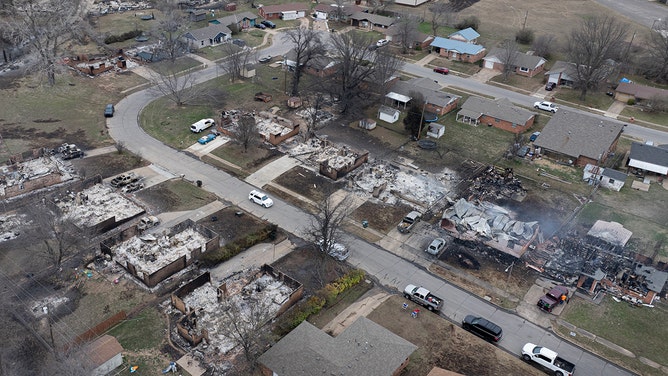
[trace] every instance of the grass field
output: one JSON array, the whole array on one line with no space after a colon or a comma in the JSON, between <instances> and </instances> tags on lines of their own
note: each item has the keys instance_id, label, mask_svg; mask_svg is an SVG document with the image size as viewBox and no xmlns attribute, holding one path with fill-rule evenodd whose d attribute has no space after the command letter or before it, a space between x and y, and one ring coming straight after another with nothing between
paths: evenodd
<instances>
[{"instance_id":1,"label":"grass field","mask_svg":"<svg viewBox=\"0 0 668 376\"><path fill-rule=\"evenodd\" d=\"M561 318L579 327L605 339L622 345L637 356L642 356L667 366L665 339L668 334L668 327L657 324L666 322L668 318L668 311L663 303L654 308L640 307L642 308L632 307L625 303L618 303L606 296L601 304L597 305L587 302L581 299L572 299L563 312ZM622 362L635 368L640 366L638 360L616 354ZM657 375L662 374L657 370L643 368L643 375ZM585 340L580 335L578 338Z\"/></svg>"}]
</instances>

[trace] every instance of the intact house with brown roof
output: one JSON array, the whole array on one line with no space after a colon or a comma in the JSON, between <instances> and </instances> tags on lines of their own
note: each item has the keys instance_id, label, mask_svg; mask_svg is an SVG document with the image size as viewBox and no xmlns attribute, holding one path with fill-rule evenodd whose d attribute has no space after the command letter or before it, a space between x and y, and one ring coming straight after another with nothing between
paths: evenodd
<instances>
[{"instance_id":1,"label":"intact house with brown roof","mask_svg":"<svg viewBox=\"0 0 668 376\"><path fill-rule=\"evenodd\" d=\"M461 97L453 94L441 91L440 85L429 79L425 78L414 78L407 81L396 81L390 90L386 97L393 101L394 106L402 106L405 108L412 98L413 93L421 93L425 101L424 110L427 112L442 116L455 109L457 106Z\"/></svg>"},{"instance_id":2,"label":"intact house with brown roof","mask_svg":"<svg viewBox=\"0 0 668 376\"><path fill-rule=\"evenodd\" d=\"M470 96L462 106L456 117L457 121L477 126L483 124L505 130L516 134L524 132L534 124L536 114L530 111L515 106L506 98L501 98L493 100L474 96Z\"/></svg>"},{"instance_id":3,"label":"intact house with brown roof","mask_svg":"<svg viewBox=\"0 0 668 376\"><path fill-rule=\"evenodd\" d=\"M504 71L505 64L510 61L512 66L511 71L519 75L530 77L533 77L543 71L546 60L539 56L531 55L517 51L512 51L512 58L508 59L507 57L509 53L506 49L500 48L494 48L483 58L484 62L484 68L491 69L498 71Z\"/></svg>"},{"instance_id":4,"label":"intact house with brown roof","mask_svg":"<svg viewBox=\"0 0 668 376\"><path fill-rule=\"evenodd\" d=\"M353 4L347 4L340 6L336 4L331 4L319 3L313 8L314 14L314 19L326 20L343 21L347 21L351 15L357 12L362 12L363 8L357 5Z\"/></svg>"},{"instance_id":5,"label":"intact house with brown roof","mask_svg":"<svg viewBox=\"0 0 668 376\"><path fill-rule=\"evenodd\" d=\"M396 22L394 18L382 16L380 15L367 13L359 11L360 12L356 12L349 17L351 25L360 28L364 28L369 30L382 29L387 29Z\"/></svg>"},{"instance_id":6,"label":"intact house with brown roof","mask_svg":"<svg viewBox=\"0 0 668 376\"><path fill-rule=\"evenodd\" d=\"M659 98L668 99L668 90L632 83L620 83L615 90L615 94L614 98L619 101L626 102L632 100L639 102Z\"/></svg>"},{"instance_id":7,"label":"intact house with brown roof","mask_svg":"<svg viewBox=\"0 0 668 376\"><path fill-rule=\"evenodd\" d=\"M653 146L652 144L634 142L632 144L627 163L627 166L633 168L646 172L650 172L659 175L668 176L668 145Z\"/></svg>"},{"instance_id":8,"label":"intact house with brown roof","mask_svg":"<svg viewBox=\"0 0 668 376\"><path fill-rule=\"evenodd\" d=\"M413 31L415 32L408 33L407 39L409 39L407 44L411 49L420 50L427 49L431 43L434 39L434 37L418 31ZM385 32L385 39L389 40L392 43L398 45L402 45L404 36L401 31L399 25L391 25Z\"/></svg>"},{"instance_id":9,"label":"intact house with brown roof","mask_svg":"<svg viewBox=\"0 0 668 376\"><path fill-rule=\"evenodd\" d=\"M365 317L360 317L336 337L332 337L305 320L257 359L263 375L267 376L278 375L302 376L325 375L354 375L377 376L399 375L409 362L409 357L418 347Z\"/></svg>"},{"instance_id":10,"label":"intact house with brown roof","mask_svg":"<svg viewBox=\"0 0 668 376\"><path fill-rule=\"evenodd\" d=\"M289 3L287 4L282 4L262 6L258 10L258 15L267 20L273 19L292 20L305 17L309 9L309 6L303 3Z\"/></svg>"},{"instance_id":11,"label":"intact house with brown roof","mask_svg":"<svg viewBox=\"0 0 668 376\"><path fill-rule=\"evenodd\" d=\"M536 154L541 154L551 159L582 167L588 164L599 164L605 161L611 153L615 150L623 129L623 124L600 117L578 113L562 109L555 113L541 132L540 136L534 141L534 145L537 149Z\"/></svg>"}]
</instances>

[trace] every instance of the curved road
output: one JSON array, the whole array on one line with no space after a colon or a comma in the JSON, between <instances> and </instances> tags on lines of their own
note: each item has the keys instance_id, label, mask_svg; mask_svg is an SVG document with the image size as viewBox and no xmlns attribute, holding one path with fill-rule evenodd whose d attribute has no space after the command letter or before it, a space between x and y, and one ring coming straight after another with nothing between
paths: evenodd
<instances>
[{"instance_id":1,"label":"curved road","mask_svg":"<svg viewBox=\"0 0 668 376\"><path fill-rule=\"evenodd\" d=\"M510 312L501 309L432 275L418 266L379 247L356 238L351 237L346 241L354 251L348 261L377 278L381 284L397 288L401 291L405 285L410 283L427 286L437 295L444 298L444 308L442 314L455 322L460 322L466 314L474 314L486 317L505 328L505 335L499 346L518 355L524 342L532 342L546 346L558 352L565 358L577 364L577 372L582 375L601 376L632 375L633 374L572 344L559 338L546 329L529 322ZM256 215L279 225L287 231L303 236L310 221L309 215L300 209L292 206L275 197L273 208L265 209L249 202L247 196L252 186L233 177L228 174L172 148L146 134L139 126L138 119L142 109L152 101L161 96L157 91L146 89L128 96L117 104L115 116L106 120L111 137L147 160L176 175L180 175L191 181L202 180L204 188ZM454 77L447 77L448 81L473 91L482 88L485 93L488 86ZM215 65L198 72L198 82L204 82L216 77L217 71ZM503 91L504 96L512 97L512 101L526 101L529 97L505 90L489 86L491 92ZM262 54L281 55L287 51L286 46L273 46L264 50ZM429 76L425 68L408 65L404 69Z\"/></svg>"}]
</instances>

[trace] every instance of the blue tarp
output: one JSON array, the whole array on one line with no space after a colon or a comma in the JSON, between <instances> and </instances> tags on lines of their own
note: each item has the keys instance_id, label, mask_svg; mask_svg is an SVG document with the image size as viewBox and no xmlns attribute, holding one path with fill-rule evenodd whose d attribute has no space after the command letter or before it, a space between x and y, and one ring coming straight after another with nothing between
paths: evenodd
<instances>
[{"instance_id":1,"label":"blue tarp","mask_svg":"<svg viewBox=\"0 0 668 376\"><path fill-rule=\"evenodd\" d=\"M631 83L632 81L624 77L622 78L621 78L619 82L622 83Z\"/></svg>"}]
</instances>

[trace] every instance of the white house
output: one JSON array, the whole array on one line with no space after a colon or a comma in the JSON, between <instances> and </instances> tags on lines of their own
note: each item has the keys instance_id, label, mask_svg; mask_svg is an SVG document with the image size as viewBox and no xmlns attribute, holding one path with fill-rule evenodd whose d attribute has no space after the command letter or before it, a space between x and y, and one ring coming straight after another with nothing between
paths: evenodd
<instances>
[{"instance_id":1,"label":"white house","mask_svg":"<svg viewBox=\"0 0 668 376\"><path fill-rule=\"evenodd\" d=\"M631 167L664 176L668 175L668 145L655 146L648 143L639 143L635 142L632 143L627 164Z\"/></svg>"},{"instance_id":2,"label":"white house","mask_svg":"<svg viewBox=\"0 0 668 376\"><path fill-rule=\"evenodd\" d=\"M628 175L619 171L611 169L607 169L591 164L587 164L584 169L583 176L583 180L587 181L591 184L598 184L602 187L617 191L620 191L624 185Z\"/></svg>"},{"instance_id":3,"label":"white house","mask_svg":"<svg viewBox=\"0 0 668 376\"><path fill-rule=\"evenodd\" d=\"M381 120L389 123L393 123L397 121L399 117L400 113L400 111L396 109L390 107L384 106L380 106L379 113L379 119Z\"/></svg>"}]
</instances>

